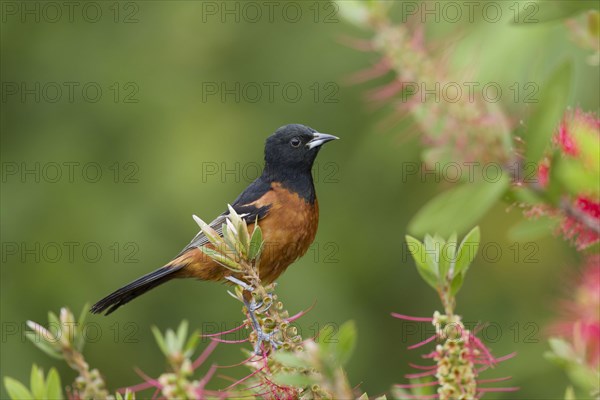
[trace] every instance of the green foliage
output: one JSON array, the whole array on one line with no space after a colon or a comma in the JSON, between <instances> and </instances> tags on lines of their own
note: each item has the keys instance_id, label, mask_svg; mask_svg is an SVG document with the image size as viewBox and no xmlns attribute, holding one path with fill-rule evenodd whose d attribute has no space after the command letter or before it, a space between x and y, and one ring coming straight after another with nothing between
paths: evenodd
<instances>
[{"instance_id":1,"label":"green foliage","mask_svg":"<svg viewBox=\"0 0 600 400\"><path fill-rule=\"evenodd\" d=\"M47 328L33 321L26 321L31 331L26 332L26 336L34 345L53 358L62 359L73 369L78 373L73 386L74 391L79 398L98 398L113 399L106 390L104 381L97 369L91 369L81 353L85 344L84 321L88 308L87 303L77 321L72 312L66 307L61 308L59 316L50 311L48 315L49 322ZM43 379L43 374L34 368L31 378L33 394L42 393L41 379ZM46 384L47 389L55 393L57 385L57 377L50 371ZM60 381L58 386L60 390Z\"/></svg>"},{"instance_id":2,"label":"green foliage","mask_svg":"<svg viewBox=\"0 0 600 400\"><path fill-rule=\"evenodd\" d=\"M63 395L61 381L57 371L53 367L45 378L42 369L38 368L36 364L33 364L31 372L29 389L19 381L9 377L4 377L4 385L9 395L12 400L59 400L64 398Z\"/></svg>"},{"instance_id":3,"label":"green foliage","mask_svg":"<svg viewBox=\"0 0 600 400\"><path fill-rule=\"evenodd\" d=\"M460 185L438 195L424 205L415 215L409 223L408 229L411 234L421 236L429 232L436 231L441 235L448 236L454 231L462 233L472 226L495 204L509 187L510 180L504 173L496 180L482 180L478 182Z\"/></svg>"},{"instance_id":4,"label":"green foliage","mask_svg":"<svg viewBox=\"0 0 600 400\"><path fill-rule=\"evenodd\" d=\"M191 357L193 354L196 348L200 338L200 332L196 330L188 337L188 322L184 319L180 324L176 332L168 328L164 336L157 327L153 326L151 329L159 348L171 363L171 365L176 366L182 359Z\"/></svg>"},{"instance_id":5,"label":"green foliage","mask_svg":"<svg viewBox=\"0 0 600 400\"><path fill-rule=\"evenodd\" d=\"M599 159L600 149L599 139L597 129L592 126L586 126L580 121L575 121L571 120L569 125L571 125L570 135L572 135L578 149L578 157L555 157L553 160L553 167L555 170L552 177L555 178L568 193L575 195L585 193L596 198L600 197L600 163Z\"/></svg>"},{"instance_id":6,"label":"green foliage","mask_svg":"<svg viewBox=\"0 0 600 400\"><path fill-rule=\"evenodd\" d=\"M596 393L600 393L600 383L598 379L597 371L594 371L586 365L582 356L576 352L572 344L563 339L554 337L549 339L550 351L545 353L546 358L562 368L566 371L572 383L588 394Z\"/></svg>"},{"instance_id":7,"label":"green foliage","mask_svg":"<svg viewBox=\"0 0 600 400\"><path fill-rule=\"evenodd\" d=\"M437 234L433 236L426 234L423 243L411 236L406 236L407 247L415 262L418 272L425 281L440 294L442 301L446 307L453 308L454 298L461 287L465 276L478 251L480 240L480 232L479 227L475 227L465 236L457 249L457 237L454 233L446 240Z\"/></svg>"},{"instance_id":8,"label":"green foliage","mask_svg":"<svg viewBox=\"0 0 600 400\"><path fill-rule=\"evenodd\" d=\"M354 351L356 346L357 336L356 325L354 321L348 321L340 326L337 340L323 344L325 352L335 359L334 363L342 367L346 365Z\"/></svg>"},{"instance_id":9,"label":"green foliage","mask_svg":"<svg viewBox=\"0 0 600 400\"><path fill-rule=\"evenodd\" d=\"M478 251L480 240L480 231L479 227L475 227L465 236L458 249L456 252L456 259L453 274L455 276L460 274L464 275L473 261Z\"/></svg>"},{"instance_id":10,"label":"green foliage","mask_svg":"<svg viewBox=\"0 0 600 400\"><path fill-rule=\"evenodd\" d=\"M406 238L408 249L411 253L416 264L418 272L421 276L429 285L435 289L437 289L438 283L438 270L437 265L432 258L426 251L424 245L417 239L407 235Z\"/></svg>"},{"instance_id":11,"label":"green foliage","mask_svg":"<svg viewBox=\"0 0 600 400\"><path fill-rule=\"evenodd\" d=\"M135 394L132 392L128 390L124 393L126 394L116 393L115 398L117 400L135 400Z\"/></svg>"},{"instance_id":12,"label":"green foliage","mask_svg":"<svg viewBox=\"0 0 600 400\"><path fill-rule=\"evenodd\" d=\"M85 339L83 333L85 318L89 306L86 303L77 321L69 309L62 308L60 312L60 318L52 312L48 312L48 329L32 321L27 321L27 325L32 330L25 333L26 337L37 347L45 353L53 358L60 359L64 358L63 350L65 344L72 345L77 352L82 352L85 343Z\"/></svg>"},{"instance_id":13,"label":"green foliage","mask_svg":"<svg viewBox=\"0 0 600 400\"><path fill-rule=\"evenodd\" d=\"M282 370L273 376L273 381L279 384L297 387L311 387L313 392L327 393L334 398L353 398L352 392L343 369L353 353L356 343L356 329L354 321L348 321L341 326L337 340L330 343L317 343L308 340L303 351L287 352L278 352L273 355L274 359L283 366Z\"/></svg>"},{"instance_id":14,"label":"green foliage","mask_svg":"<svg viewBox=\"0 0 600 400\"><path fill-rule=\"evenodd\" d=\"M569 100L572 72L573 68L571 62L565 62L554 71L545 83L541 86L540 99L529 120L526 132L524 136L526 143L526 160L533 162L538 162L542 157L544 152L551 142L552 135L556 132L556 128L564 113Z\"/></svg>"},{"instance_id":15,"label":"green foliage","mask_svg":"<svg viewBox=\"0 0 600 400\"><path fill-rule=\"evenodd\" d=\"M262 231L260 227L255 222L255 227L251 237L250 244L248 250L248 258L251 260L257 259L261 252L264 244L262 237Z\"/></svg>"},{"instance_id":16,"label":"green foliage","mask_svg":"<svg viewBox=\"0 0 600 400\"><path fill-rule=\"evenodd\" d=\"M255 228L251 236L250 235L246 223L236 212L230 205L228 205L229 211L226 221L222 225L222 237L211 227L201 219L195 215L193 217L214 248L208 247L205 245L198 247L201 251L214 260L222 266L234 272L240 273L244 271L244 266L240 265L240 259L245 259L249 263L256 261L260 256L263 246L262 232L259 226L255 224Z\"/></svg>"},{"instance_id":17,"label":"green foliage","mask_svg":"<svg viewBox=\"0 0 600 400\"><path fill-rule=\"evenodd\" d=\"M3 186L3 202L10 211L3 214L4 241L33 243L49 236L62 243L73 239L73 223L85 216L87 224L81 224L78 236L98 239L98 232L121 232L120 242L132 238L144 248L159 239L166 252L188 237L187 229L178 229L179 210L202 205L218 205L244 187L247 182L230 179L203 179L199 186L198 159L228 164L259 160L264 135L274 121L306 119L314 127L326 126L344 135L345 148L327 149L331 161L342 162L343 179L336 185L322 185L323 179L315 181L328 195L320 194L334 210L323 215L321 233L334 238L344 253L344 274L336 274L335 286L319 276L291 271L280 282L339 299L335 312L342 316L356 311L354 302L343 300L349 288L364 277L365 253L370 267L385 264L390 251L366 252L368 244L343 222L329 224L324 218L353 215L360 206L365 218L375 222L386 209L385 217L398 221L408 221L413 204L429 200L430 187L417 181L399 184L397 163L423 150L420 139L401 141L411 120L387 135L377 135L380 113L365 113L357 89L341 87L342 104L316 106L305 85L301 103L293 105L261 100L257 103L206 100L197 108L199 88L206 82L257 81L328 82L371 64L376 54L355 52L335 42L337 36L355 36L356 30L341 23L348 7L358 7L358 25L369 24L369 16L362 12L363 2L341 1L337 24L313 23L313 2L302 3L304 20L298 24L283 23L278 12L273 24L264 16L260 23L223 24L217 16L206 23L199 23L193 2L182 2L166 9L157 3L139 3L141 23L130 25L71 23L64 18L58 24L22 23L16 14L2 36L4 80L30 85L42 78L82 80L81 71L97 71L96 76L87 77L107 85L113 81L134 79L141 87L141 102L135 105L113 104L109 101L91 105L66 102L33 104L32 100L3 103L3 154L7 161L79 160L96 161L107 167L116 161L135 161L141 172L141 185L115 185L108 179L95 184L24 184L16 178ZM561 23L512 27L499 23L435 23L431 15L424 26L423 49L428 50L430 39L444 47L445 38L451 38L457 49L448 53L447 59L436 59L436 52L423 55L433 59L436 74L446 65L469 63L478 82L537 82L542 70L567 56L573 57L580 84L574 86L577 102L585 109L598 110L596 69L585 66L585 51L577 49L568 30ZM123 282L120 273L106 274L100 263L84 266L86 279L66 261L36 270L36 279L31 279L31 268L17 261L18 255L3 266L10 279L3 279L3 319L17 321L41 304L63 302L67 287L73 302L82 302L99 290L97 277L102 276L106 288ZM518 277L523 268L505 256L493 269L514 272L495 275L497 282L480 282L487 290L473 293L472 302L497 297L511 300L488 308L491 317L507 319L515 303L541 327L548 317L548 304L536 300L556 294L550 277L560 277L559 267L571 264L573 254L549 240L539 243L539 285ZM197 302L172 300L180 315L198 315L198 304L208 304L216 315L226 315L228 304L214 300L216 286L202 284L201 291L193 285L163 288L175 294L193 295ZM398 359L382 359L376 372L371 366L372 356L362 351L353 371L365 374L365 386L380 389L388 382L389 371L398 367ZM164 305L143 313L138 302L119 310L118 319L145 327L173 317L173 307ZM140 345L117 345L108 340L97 343L96 361L108 366L116 360L136 359ZM365 309L381 308L383 293L392 293L397 282L380 278L377 285L361 285L361 303ZM529 126L526 104L514 102L507 87L498 106L510 111L509 120ZM486 222L491 226L487 239L500 241L510 217L499 206ZM140 197L145 202L134 210L141 221L149 221L171 232L165 236L114 211L124 204L139 204ZM523 397L548 397L561 381L529 380ZM520 364L545 374L548 364L521 342ZM3 346L3 362L8 366L20 356L22 344L17 341ZM534 18L541 20L547 8L585 4L579 1L544 1ZM417 274L404 284L407 300L420 297ZM116 386L126 385L126 375L118 369L104 371ZM361 326L380 326L378 313L361 313ZM382 238L398 232L398 224L380 224ZM72 47L93 57L56 57ZM390 344L371 339L374 354L384 354ZM164 364L158 351L147 357L152 367ZM527 224L527 236L543 232L544 226ZM160 193L179 193L171 199L178 206L169 207ZM320 22L330 10L325 2L317 7ZM139 60L153 60L155 68L139 69ZM82 204L97 204L98 212L85 214ZM307 68L307 63L292 60L323 60L317 68ZM384 194L373 208L373 193L379 189ZM317 316L331 320L331 312L318 309ZM414 54L398 51L399 56L415 62ZM504 16L508 15L511 2L502 2ZM95 70L99 57L105 61L106 68ZM166 71L165 80L155 79L156 71ZM50 346L45 346L46 353L62 359ZM114 320L101 320L104 333ZM138 46L140 34L144 34L148 46ZM353 191L356 181L365 184L359 192ZM126 57L136 47L140 57ZM460 287L462 275L456 277L453 286ZM308 255L295 268L306 266ZM103 87L105 101L112 92ZM465 206L456 216L471 212ZM166 57L153 56L165 49ZM28 214L32 227L23 223ZM290 42L301 42L303 46L289 46ZM112 17L107 7L103 17ZM169 29L174 20L179 29ZM369 179L377 172L379 179Z\"/></svg>"}]
</instances>

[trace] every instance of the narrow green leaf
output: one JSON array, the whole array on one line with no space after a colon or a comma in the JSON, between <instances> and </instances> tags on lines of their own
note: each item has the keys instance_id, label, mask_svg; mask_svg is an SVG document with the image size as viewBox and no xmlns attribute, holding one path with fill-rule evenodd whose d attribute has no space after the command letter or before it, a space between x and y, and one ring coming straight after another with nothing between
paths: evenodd
<instances>
[{"instance_id":1,"label":"narrow green leaf","mask_svg":"<svg viewBox=\"0 0 600 400\"><path fill-rule=\"evenodd\" d=\"M169 353L166 343L161 331L155 326L151 326L151 330L160 349L163 353L163 354L168 355Z\"/></svg>"},{"instance_id":2,"label":"narrow green leaf","mask_svg":"<svg viewBox=\"0 0 600 400\"><path fill-rule=\"evenodd\" d=\"M438 248L437 257L439 273L441 280L446 280L447 275L450 269L452 263L453 253L454 249L449 249L449 244L442 238L435 234L434 239Z\"/></svg>"},{"instance_id":3,"label":"narrow green leaf","mask_svg":"<svg viewBox=\"0 0 600 400\"><path fill-rule=\"evenodd\" d=\"M409 224L409 233L420 237L428 232L437 232L445 236L449 235L454 231L462 233L472 226L489 210L508 188L510 179L505 174L490 180L460 185L440 194L428 202L418 211Z\"/></svg>"},{"instance_id":4,"label":"narrow green leaf","mask_svg":"<svg viewBox=\"0 0 600 400\"><path fill-rule=\"evenodd\" d=\"M90 308L89 303L85 303L81 311L77 320L77 326L74 344L75 348L80 352L84 350L83 349L85 344L85 336L83 333L85 327L84 323L87 316L89 308Z\"/></svg>"},{"instance_id":5,"label":"narrow green leaf","mask_svg":"<svg viewBox=\"0 0 600 400\"><path fill-rule=\"evenodd\" d=\"M243 218L237 214L235 210L229 205L230 216L233 216L234 220L232 221L236 227L237 233L237 238L240 245L240 249L243 255L243 256L247 256L250 239L247 225Z\"/></svg>"},{"instance_id":6,"label":"narrow green leaf","mask_svg":"<svg viewBox=\"0 0 600 400\"><path fill-rule=\"evenodd\" d=\"M29 400L33 399L33 396L29 390L20 382L14 379L9 377L4 377L4 385L7 392L9 396L12 400Z\"/></svg>"},{"instance_id":7,"label":"narrow green leaf","mask_svg":"<svg viewBox=\"0 0 600 400\"><path fill-rule=\"evenodd\" d=\"M440 277L439 268L439 251L440 245L439 236L436 235L435 237L428 234L426 234L423 242L425 246L425 251L429 258L431 262L429 265L432 267L432 272L438 277Z\"/></svg>"},{"instance_id":8,"label":"narrow green leaf","mask_svg":"<svg viewBox=\"0 0 600 400\"><path fill-rule=\"evenodd\" d=\"M417 267L417 270L423 279L432 287L437 290L438 284L438 278L435 273L434 270L433 262L427 253L424 246L420 241L413 237L406 235L405 239L407 243L407 247L413 258Z\"/></svg>"},{"instance_id":9,"label":"narrow green leaf","mask_svg":"<svg viewBox=\"0 0 600 400\"><path fill-rule=\"evenodd\" d=\"M339 366L343 366L347 363L351 356L355 348L356 344L357 336L357 332L355 322L351 320L346 322L340 327L338 337L338 341L333 346L335 357Z\"/></svg>"},{"instance_id":10,"label":"narrow green leaf","mask_svg":"<svg viewBox=\"0 0 600 400\"><path fill-rule=\"evenodd\" d=\"M450 236L441 252L440 256L443 261L447 263L446 269L444 276L446 276L450 270L454 271L456 260L456 255L458 248L457 239L457 235L454 231Z\"/></svg>"},{"instance_id":11,"label":"narrow green leaf","mask_svg":"<svg viewBox=\"0 0 600 400\"><path fill-rule=\"evenodd\" d=\"M128 389L124 392L126 393L123 395L117 392L115 395L116 396L116 400L135 400L135 393Z\"/></svg>"},{"instance_id":12,"label":"narrow green leaf","mask_svg":"<svg viewBox=\"0 0 600 400\"><path fill-rule=\"evenodd\" d=\"M236 254L240 253L242 245L240 240L239 233L237 227L233 224L234 223L227 218L226 222L227 228L227 235L229 242L233 244L233 246L230 245L230 249ZM225 231L223 235L225 238Z\"/></svg>"},{"instance_id":13,"label":"narrow green leaf","mask_svg":"<svg viewBox=\"0 0 600 400\"><path fill-rule=\"evenodd\" d=\"M194 331L190 336L187 341L184 348L184 352L187 357L191 357L191 356L194 352L200 339L200 332L198 331Z\"/></svg>"},{"instance_id":14,"label":"narrow green leaf","mask_svg":"<svg viewBox=\"0 0 600 400\"><path fill-rule=\"evenodd\" d=\"M61 325L60 321L57 315L54 313L50 311L49 313L48 311L48 322L49 320L48 327L50 331L56 334L57 333L57 329L60 329Z\"/></svg>"},{"instance_id":15,"label":"narrow green leaf","mask_svg":"<svg viewBox=\"0 0 600 400\"><path fill-rule=\"evenodd\" d=\"M47 399L57 400L61 400L64 398L63 395L60 377L56 369L55 368L51 368L46 378L46 393ZM87 311L88 307L85 308Z\"/></svg>"},{"instance_id":16,"label":"narrow green leaf","mask_svg":"<svg viewBox=\"0 0 600 400\"><path fill-rule=\"evenodd\" d=\"M262 231L259 225L255 221L254 230L250 242L248 256L249 260L253 260L259 257L263 246Z\"/></svg>"},{"instance_id":17,"label":"narrow green leaf","mask_svg":"<svg viewBox=\"0 0 600 400\"><path fill-rule=\"evenodd\" d=\"M179 348L176 346L178 345L177 338L174 331L172 329L168 329L166 332L165 339L166 346L168 351L168 354L171 355L178 352Z\"/></svg>"},{"instance_id":18,"label":"narrow green leaf","mask_svg":"<svg viewBox=\"0 0 600 400\"><path fill-rule=\"evenodd\" d=\"M237 236L237 233L235 228L230 220L226 220L226 222L223 226L222 230L223 234L223 239L227 245L227 246L234 254L238 254L240 250L239 250L241 245ZM226 252L226 249L221 250Z\"/></svg>"},{"instance_id":19,"label":"narrow green leaf","mask_svg":"<svg viewBox=\"0 0 600 400\"><path fill-rule=\"evenodd\" d=\"M209 241L216 246L220 245L221 240L220 235L211 227L200 218L198 216L194 215L193 216L194 221L198 224L200 228Z\"/></svg>"},{"instance_id":20,"label":"narrow green leaf","mask_svg":"<svg viewBox=\"0 0 600 400\"><path fill-rule=\"evenodd\" d=\"M201 246L199 249L205 254L211 258L222 266L232 271L237 272L241 272L242 270L241 266L233 260L219 252L206 246Z\"/></svg>"},{"instance_id":21,"label":"narrow green leaf","mask_svg":"<svg viewBox=\"0 0 600 400\"><path fill-rule=\"evenodd\" d=\"M30 340L35 346L48 355L53 358L61 360L63 359L62 354L51 344L47 342L34 332L29 331L25 333L26 338Z\"/></svg>"},{"instance_id":22,"label":"narrow green leaf","mask_svg":"<svg viewBox=\"0 0 600 400\"><path fill-rule=\"evenodd\" d=\"M572 72L572 65L569 60L555 70L547 81L541 86L540 93L540 99L531 116L527 126L527 132L524 138L526 145L526 160L530 162L539 162L551 142L551 138L556 131L556 128L564 113L568 102L570 92Z\"/></svg>"},{"instance_id":23,"label":"narrow green leaf","mask_svg":"<svg viewBox=\"0 0 600 400\"><path fill-rule=\"evenodd\" d=\"M460 274L464 274L476 256L478 251L480 240L480 230L478 226L476 226L463 239L457 251L455 267L453 274L455 277Z\"/></svg>"},{"instance_id":24,"label":"narrow green leaf","mask_svg":"<svg viewBox=\"0 0 600 400\"><path fill-rule=\"evenodd\" d=\"M77 321L79 327L83 327L86 317L87 317L89 308L90 308L89 303L85 303L79 316L77 320Z\"/></svg>"},{"instance_id":25,"label":"narrow green leaf","mask_svg":"<svg viewBox=\"0 0 600 400\"><path fill-rule=\"evenodd\" d=\"M228 208L229 212L227 219L231 221L234 225L235 229L239 234L239 228L244 222L242 219L232 206L228 204Z\"/></svg>"},{"instance_id":26,"label":"narrow green leaf","mask_svg":"<svg viewBox=\"0 0 600 400\"><path fill-rule=\"evenodd\" d=\"M46 394L44 376L42 369L38 368L36 364L33 364L30 375L30 389L34 399L44 399Z\"/></svg>"},{"instance_id":27,"label":"narrow green leaf","mask_svg":"<svg viewBox=\"0 0 600 400\"><path fill-rule=\"evenodd\" d=\"M229 250L234 249L235 251L235 245L236 241L233 235L229 232L230 230L228 227L227 223L223 223L221 228L222 236L222 241L224 245L223 247L217 249L220 253L225 252L229 249Z\"/></svg>"},{"instance_id":28,"label":"narrow green leaf","mask_svg":"<svg viewBox=\"0 0 600 400\"><path fill-rule=\"evenodd\" d=\"M464 279L464 274L458 274L452 279L450 287L450 292L451 296L455 296L457 294L461 287Z\"/></svg>"},{"instance_id":29,"label":"narrow green leaf","mask_svg":"<svg viewBox=\"0 0 600 400\"><path fill-rule=\"evenodd\" d=\"M181 349L183 349L185 341L186 341L188 330L188 324L187 320L183 320L180 324L177 331L177 335L178 347Z\"/></svg>"}]
</instances>

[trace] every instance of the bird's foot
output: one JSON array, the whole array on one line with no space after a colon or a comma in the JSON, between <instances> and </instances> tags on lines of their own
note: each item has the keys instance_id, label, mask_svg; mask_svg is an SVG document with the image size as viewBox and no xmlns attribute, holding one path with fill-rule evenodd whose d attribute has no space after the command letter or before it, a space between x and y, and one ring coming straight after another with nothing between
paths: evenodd
<instances>
[{"instance_id":1,"label":"bird's foot","mask_svg":"<svg viewBox=\"0 0 600 400\"><path fill-rule=\"evenodd\" d=\"M258 321L257 314L264 314L270 309L274 302L272 294L268 293L264 298L257 302L253 299L249 300L244 296L241 296L248 312L248 315L253 329L256 334L256 343L254 347L254 355L262 355L262 343L269 343L272 349L276 349L283 344L276 340L275 336L278 332L277 328L271 332L266 333L261 325ZM253 287L245 282L232 276L227 276L226 279L236 284L246 291L250 293L254 291Z\"/></svg>"},{"instance_id":2,"label":"bird's foot","mask_svg":"<svg viewBox=\"0 0 600 400\"><path fill-rule=\"evenodd\" d=\"M264 301L257 303L253 300L249 301L245 299L244 300L253 329L256 334L256 342L254 348L254 355L262 355L263 352L261 347L263 343L269 343L272 349L277 349L282 343L276 340L275 336L279 331L276 329L268 333L265 332L259 322L256 316L256 312L258 311L262 313L268 310L272 303L272 298L268 297L271 299L265 307L264 305ZM260 310L263 305L264 309Z\"/></svg>"},{"instance_id":3,"label":"bird's foot","mask_svg":"<svg viewBox=\"0 0 600 400\"><path fill-rule=\"evenodd\" d=\"M257 334L257 339L256 343L254 347L254 355L264 355L262 348L262 343L269 343L272 349L276 350L283 344L274 338L274 337L279 330L275 330L270 333L264 333L260 327L259 328L255 330Z\"/></svg>"}]
</instances>

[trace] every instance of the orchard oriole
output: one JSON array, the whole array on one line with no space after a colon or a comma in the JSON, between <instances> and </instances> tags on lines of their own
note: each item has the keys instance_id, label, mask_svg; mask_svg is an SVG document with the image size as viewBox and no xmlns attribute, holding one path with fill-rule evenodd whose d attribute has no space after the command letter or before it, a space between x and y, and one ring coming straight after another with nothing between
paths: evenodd
<instances>
[{"instance_id":1,"label":"orchard oriole","mask_svg":"<svg viewBox=\"0 0 600 400\"><path fill-rule=\"evenodd\" d=\"M311 170L315 159L322 145L338 138L332 135L320 133L307 126L296 124L291 124L280 128L267 138L265 146L265 164L261 175L240 194L231 206L246 222L251 232L256 220L262 231L266 251L261 256L258 267L261 280L269 283L273 281L295 260L305 254L315 237L318 223L319 211ZM91 309L94 314L106 311L106 315L153 288L174 278L194 278L202 280L221 281L233 273L205 255L199 248L209 242L201 230L179 254L164 266L145 275L112 293L96 303ZM227 210L209 224L221 235L221 228L228 215Z\"/></svg>"}]
</instances>

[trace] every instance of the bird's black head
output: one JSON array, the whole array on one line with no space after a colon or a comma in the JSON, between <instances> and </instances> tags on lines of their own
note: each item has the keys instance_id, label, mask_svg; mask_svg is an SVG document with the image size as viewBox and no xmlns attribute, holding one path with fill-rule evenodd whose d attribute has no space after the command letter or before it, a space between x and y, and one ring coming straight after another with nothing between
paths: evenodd
<instances>
[{"instance_id":1,"label":"bird's black head","mask_svg":"<svg viewBox=\"0 0 600 400\"><path fill-rule=\"evenodd\" d=\"M272 135L267 138L265 146L265 161L267 169L300 173L310 172L314 161L320 149L323 144L332 140L338 139L336 136L320 133L309 127L299 124L291 124L278 128Z\"/></svg>"}]
</instances>

